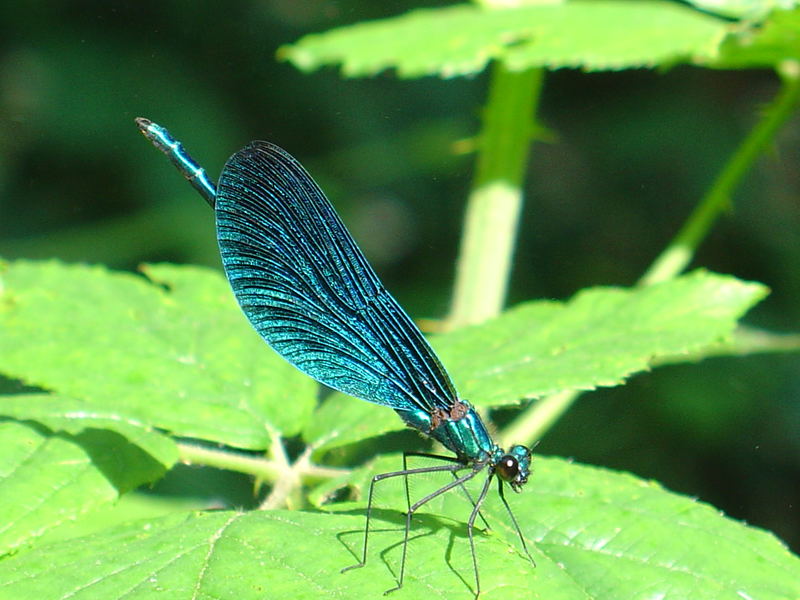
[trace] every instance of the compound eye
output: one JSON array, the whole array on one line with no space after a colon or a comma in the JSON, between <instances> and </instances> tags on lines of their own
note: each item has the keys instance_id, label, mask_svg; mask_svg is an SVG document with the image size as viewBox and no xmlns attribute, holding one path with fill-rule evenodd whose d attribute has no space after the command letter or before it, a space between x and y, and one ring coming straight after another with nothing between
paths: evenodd
<instances>
[{"instance_id":1,"label":"compound eye","mask_svg":"<svg viewBox=\"0 0 800 600\"><path fill-rule=\"evenodd\" d=\"M515 480L519 473L519 465L516 458L510 455L504 455L496 466L496 471L501 479L507 482Z\"/></svg>"}]
</instances>

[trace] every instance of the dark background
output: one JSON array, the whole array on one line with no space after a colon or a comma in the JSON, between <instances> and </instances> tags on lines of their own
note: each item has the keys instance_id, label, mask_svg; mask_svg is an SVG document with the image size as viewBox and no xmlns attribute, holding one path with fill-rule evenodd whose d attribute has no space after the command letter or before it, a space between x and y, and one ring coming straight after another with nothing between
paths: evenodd
<instances>
[{"instance_id":1,"label":"dark background","mask_svg":"<svg viewBox=\"0 0 800 600\"><path fill-rule=\"evenodd\" d=\"M144 115L170 128L215 179L228 155L255 137L276 142L301 159L327 192L389 288L414 317L439 318L447 312L465 198L472 174L473 157L453 152L457 142L475 135L488 78L400 81L390 73L364 80L342 80L333 69L307 75L275 60L275 49L306 34L364 20L401 14L418 3L357 0L273 0L220 3L94 1L1 4L0 17L0 256L104 263L119 269L134 269L142 262L166 261L218 265L212 216L203 201L136 131L132 118ZM600 74L560 71L548 75L540 115L553 140L533 146L509 302L538 298L565 299L586 285L632 285L673 235L779 87L776 76L766 71L718 72L680 66L664 74L645 70ZM536 451L629 471L716 505L731 516L774 531L796 550L800 549L800 373L797 355L713 359L698 365L673 366L637 376L625 386L587 394L544 439ZM800 120L794 118L781 133L774 151L761 159L734 197L733 208L702 245L694 265L767 283L774 293L748 316L748 323L780 331L798 330L800 311L800 180L797 167Z\"/></svg>"}]
</instances>

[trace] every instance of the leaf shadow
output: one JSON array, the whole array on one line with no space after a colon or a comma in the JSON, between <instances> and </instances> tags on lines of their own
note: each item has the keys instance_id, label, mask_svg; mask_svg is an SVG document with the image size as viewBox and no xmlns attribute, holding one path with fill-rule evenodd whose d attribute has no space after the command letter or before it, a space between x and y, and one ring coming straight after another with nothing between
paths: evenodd
<instances>
[{"instance_id":1,"label":"leaf shadow","mask_svg":"<svg viewBox=\"0 0 800 600\"><path fill-rule=\"evenodd\" d=\"M75 435L59 434L68 437L83 448L95 466L122 495L144 483L153 482L161 478L166 472L165 466L142 448L121 434L111 430L96 428L87 428Z\"/></svg>"},{"instance_id":2,"label":"leaf shadow","mask_svg":"<svg viewBox=\"0 0 800 600\"><path fill-rule=\"evenodd\" d=\"M157 481L166 473L167 469L165 465L125 436L112 430L88 427L76 434L72 434L65 431L51 428L45 424L32 419L17 419L0 415L0 422L14 421L28 427L42 436L60 439L80 447L86 454L94 465L117 491L120 495L138 487L142 484Z\"/></svg>"}]
</instances>

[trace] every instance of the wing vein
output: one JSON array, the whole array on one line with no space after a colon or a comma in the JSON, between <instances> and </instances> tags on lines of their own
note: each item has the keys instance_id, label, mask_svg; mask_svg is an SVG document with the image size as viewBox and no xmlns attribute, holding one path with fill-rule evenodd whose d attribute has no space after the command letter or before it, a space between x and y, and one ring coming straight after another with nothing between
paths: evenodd
<instances>
[{"instance_id":1,"label":"wing vein","mask_svg":"<svg viewBox=\"0 0 800 600\"><path fill-rule=\"evenodd\" d=\"M418 408L429 411L450 408L458 397L449 376L416 326L383 286L320 189L298 162L273 144L255 142L234 155L225 166L218 185L216 209L218 237L224 268L243 311L260 335L287 360L322 383L360 398L398 409Z\"/></svg>"}]
</instances>

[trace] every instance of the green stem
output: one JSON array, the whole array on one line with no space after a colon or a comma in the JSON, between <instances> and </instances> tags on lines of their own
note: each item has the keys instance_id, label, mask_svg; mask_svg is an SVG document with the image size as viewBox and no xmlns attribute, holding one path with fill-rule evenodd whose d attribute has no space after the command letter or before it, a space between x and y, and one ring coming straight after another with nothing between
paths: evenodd
<instances>
[{"instance_id":1,"label":"green stem","mask_svg":"<svg viewBox=\"0 0 800 600\"><path fill-rule=\"evenodd\" d=\"M495 62L492 67L487 106L484 110L475 178L467 205L464 230L457 267L453 304L448 325L453 328L481 322L500 313L504 303L507 289L522 197L522 188L533 127L533 116L535 112L543 79L543 70L535 69L519 72L510 71L500 62Z\"/></svg>"},{"instance_id":2,"label":"green stem","mask_svg":"<svg viewBox=\"0 0 800 600\"><path fill-rule=\"evenodd\" d=\"M800 99L800 79L796 62L786 65L782 72L783 85L778 95L763 113L762 117L725 166L706 195L670 244L641 277L640 284L647 285L672 278L683 270L692 258L696 249L715 221L729 205L732 192L757 158L774 138L778 130L793 113ZM550 395L530 405L503 431L502 438L505 443L529 443L538 439L568 410L582 392L571 390ZM703 356L740 355L745 353L797 351L798 339L795 335L780 336L763 333L756 335L749 331L744 333L740 330L732 343L705 351Z\"/></svg>"},{"instance_id":3,"label":"green stem","mask_svg":"<svg viewBox=\"0 0 800 600\"><path fill-rule=\"evenodd\" d=\"M286 473L286 468L277 461L242 454L226 450L211 448L194 444L178 443L180 461L186 464L194 464L239 472L250 475L268 482L275 482ZM308 464L304 466L300 474L303 479L307 481L331 479L347 472L345 470Z\"/></svg>"},{"instance_id":4,"label":"green stem","mask_svg":"<svg viewBox=\"0 0 800 600\"><path fill-rule=\"evenodd\" d=\"M778 130L794 112L800 99L800 77L787 67L782 74L783 87L770 105L763 112L763 116L720 173L712 186L667 248L659 255L640 280L640 284L647 285L672 278L685 269L691 260L698 246L722 212L729 209L733 191L764 150L773 140Z\"/></svg>"},{"instance_id":5,"label":"green stem","mask_svg":"<svg viewBox=\"0 0 800 600\"><path fill-rule=\"evenodd\" d=\"M528 445L541 438L548 429L553 425L578 397L580 392L573 390L567 390L549 395L534 403L527 409L521 412L516 419L501 432L501 445L507 447L513 444L524 443Z\"/></svg>"}]
</instances>

